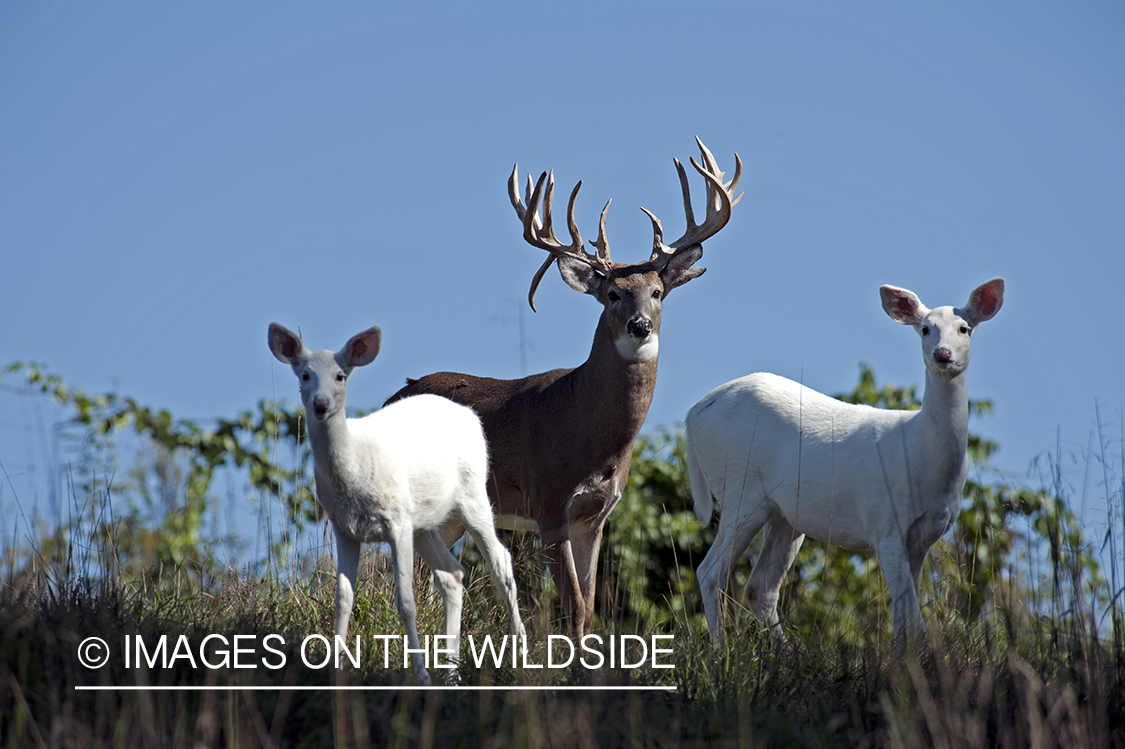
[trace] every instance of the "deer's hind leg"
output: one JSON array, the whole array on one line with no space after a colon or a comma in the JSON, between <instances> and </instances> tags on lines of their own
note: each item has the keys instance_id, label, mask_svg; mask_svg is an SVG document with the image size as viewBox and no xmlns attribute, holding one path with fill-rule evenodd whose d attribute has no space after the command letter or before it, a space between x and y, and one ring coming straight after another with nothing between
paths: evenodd
<instances>
[{"instance_id":1,"label":"deer's hind leg","mask_svg":"<svg viewBox=\"0 0 1125 749\"><path fill-rule=\"evenodd\" d=\"M414 539L416 550L429 567L442 598L446 634L455 644L459 643L463 590L464 569L446 546L438 530L416 531Z\"/></svg>"},{"instance_id":2,"label":"deer's hind leg","mask_svg":"<svg viewBox=\"0 0 1125 749\"><path fill-rule=\"evenodd\" d=\"M798 533L779 512L774 512L765 526L762 546L743 591L743 598L754 615L770 628L775 635L782 636L777 610L780 588L804 540L804 534Z\"/></svg>"},{"instance_id":3,"label":"deer's hind leg","mask_svg":"<svg viewBox=\"0 0 1125 749\"><path fill-rule=\"evenodd\" d=\"M722 607L719 593L726 588L731 568L747 549L751 541L769 519L771 506L765 499L747 497L745 503L742 496L735 495L728 501L722 501L718 529L715 540L697 571L708 626L713 642L718 643L722 638Z\"/></svg>"}]
</instances>

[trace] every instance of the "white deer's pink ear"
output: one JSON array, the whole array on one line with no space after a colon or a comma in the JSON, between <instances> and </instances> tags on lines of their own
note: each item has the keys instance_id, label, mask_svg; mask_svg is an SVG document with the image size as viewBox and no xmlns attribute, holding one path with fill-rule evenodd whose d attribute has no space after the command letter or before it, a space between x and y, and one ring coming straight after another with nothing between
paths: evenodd
<instances>
[{"instance_id":1,"label":"white deer's pink ear","mask_svg":"<svg viewBox=\"0 0 1125 749\"><path fill-rule=\"evenodd\" d=\"M296 334L278 323L271 323L268 332L268 343L271 351L277 359L285 363L293 364L302 352L306 350L304 344Z\"/></svg>"},{"instance_id":2,"label":"white deer's pink ear","mask_svg":"<svg viewBox=\"0 0 1125 749\"><path fill-rule=\"evenodd\" d=\"M1004 279L997 277L986 282L977 287L970 295L968 303L960 312L962 316L974 326L993 317L1002 306L1005 288Z\"/></svg>"},{"instance_id":3,"label":"white deer's pink ear","mask_svg":"<svg viewBox=\"0 0 1125 749\"><path fill-rule=\"evenodd\" d=\"M368 365L376 358L381 346L381 329L377 327L372 327L352 337L337 356L351 368Z\"/></svg>"},{"instance_id":4,"label":"white deer's pink ear","mask_svg":"<svg viewBox=\"0 0 1125 749\"><path fill-rule=\"evenodd\" d=\"M880 288L880 294L884 311L895 321L905 325L919 325L929 311L913 292L889 285L885 285Z\"/></svg>"}]
</instances>

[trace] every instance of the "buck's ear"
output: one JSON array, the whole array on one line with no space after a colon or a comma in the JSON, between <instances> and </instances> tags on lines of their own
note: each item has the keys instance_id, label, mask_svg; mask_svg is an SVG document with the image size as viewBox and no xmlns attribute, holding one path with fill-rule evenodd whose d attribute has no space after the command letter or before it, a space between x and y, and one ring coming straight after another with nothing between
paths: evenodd
<instances>
[{"instance_id":1,"label":"buck's ear","mask_svg":"<svg viewBox=\"0 0 1125 749\"><path fill-rule=\"evenodd\" d=\"M884 311L895 321L905 325L918 325L929 311L913 292L889 285L885 285L880 288L880 294Z\"/></svg>"},{"instance_id":2,"label":"buck's ear","mask_svg":"<svg viewBox=\"0 0 1125 749\"><path fill-rule=\"evenodd\" d=\"M659 274L664 287L665 296L673 289L703 274L707 268L697 268L691 267L703 256L703 249L701 244L696 244L672 259Z\"/></svg>"},{"instance_id":3,"label":"buck's ear","mask_svg":"<svg viewBox=\"0 0 1125 749\"><path fill-rule=\"evenodd\" d=\"M970 295L968 303L959 312L971 325L975 326L981 322L991 319L999 310L1002 306L1005 288L1004 278L997 277L986 282L977 287Z\"/></svg>"},{"instance_id":4,"label":"buck's ear","mask_svg":"<svg viewBox=\"0 0 1125 749\"><path fill-rule=\"evenodd\" d=\"M563 279L571 288L577 291L599 297L604 283L604 277L588 265L580 261L560 256L557 260L557 264Z\"/></svg>"},{"instance_id":5,"label":"buck's ear","mask_svg":"<svg viewBox=\"0 0 1125 749\"><path fill-rule=\"evenodd\" d=\"M270 350L278 360L292 365L303 353L307 353L307 349L299 337L291 331L278 323L271 323L268 332L268 342Z\"/></svg>"},{"instance_id":6,"label":"buck's ear","mask_svg":"<svg viewBox=\"0 0 1125 749\"><path fill-rule=\"evenodd\" d=\"M368 329L352 337L337 354L337 359L348 367L353 368L370 364L377 356L381 347L381 329L376 326Z\"/></svg>"}]
</instances>

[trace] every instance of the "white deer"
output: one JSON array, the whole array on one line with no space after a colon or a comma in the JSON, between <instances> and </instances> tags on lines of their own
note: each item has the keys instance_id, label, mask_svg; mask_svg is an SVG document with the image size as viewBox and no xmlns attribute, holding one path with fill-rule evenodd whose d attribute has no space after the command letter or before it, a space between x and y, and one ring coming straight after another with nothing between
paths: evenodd
<instances>
[{"instance_id":1,"label":"white deer","mask_svg":"<svg viewBox=\"0 0 1125 749\"><path fill-rule=\"evenodd\" d=\"M361 418L345 417L346 382L354 368L372 363L381 347L381 330L375 326L352 337L339 352L308 350L297 335L275 322L269 326L268 345L276 358L291 365L298 379L314 461L316 494L335 531L338 560L335 635L345 637L352 609L362 542L386 542L390 545L396 584L396 607L405 626L417 681L426 685L432 683L419 647L413 589L413 549L417 550L430 567L443 599L447 636L459 645L463 568L442 541L439 531L449 522L463 525L481 548L501 601L510 617L512 633L526 644L526 634L519 614L510 555L496 537L485 484L488 469L487 450L480 421L472 410L432 394L412 397Z\"/></svg>"},{"instance_id":2,"label":"white deer","mask_svg":"<svg viewBox=\"0 0 1125 749\"><path fill-rule=\"evenodd\" d=\"M971 339L978 325L994 316L1003 304L1004 280L998 277L976 287L965 306L927 309L913 292L887 285L880 288L884 311L896 322L914 327L921 338L926 377L921 411L892 411L845 403L768 372L753 374L718 387L692 406L686 419L688 467L696 517L707 523L713 510L712 494L719 501L721 512L716 539L697 572L712 641L721 641L719 592L725 587L731 567L764 525L764 541L743 594L752 612L780 636L777 608L779 588L806 535L850 550L874 550L892 596L895 653L901 656L908 640L914 640L923 627L918 595L922 566L928 550L956 521L968 465L967 446L968 406L966 376Z\"/></svg>"}]
</instances>

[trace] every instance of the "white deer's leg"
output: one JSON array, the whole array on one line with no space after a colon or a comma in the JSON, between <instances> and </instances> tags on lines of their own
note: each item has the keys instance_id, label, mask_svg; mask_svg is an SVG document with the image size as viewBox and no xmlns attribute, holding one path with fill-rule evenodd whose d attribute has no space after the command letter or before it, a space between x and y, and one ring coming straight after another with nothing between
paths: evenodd
<instances>
[{"instance_id":1,"label":"white deer's leg","mask_svg":"<svg viewBox=\"0 0 1125 749\"><path fill-rule=\"evenodd\" d=\"M510 620L512 634L520 638L521 643L526 644L526 631L521 619L518 606L517 589L510 553L499 540L493 527L491 510L487 511L487 518L469 517L465 520L466 527L485 557L493 584Z\"/></svg>"},{"instance_id":2,"label":"white deer's leg","mask_svg":"<svg viewBox=\"0 0 1125 749\"><path fill-rule=\"evenodd\" d=\"M907 645L916 641L922 626L922 620L916 584L909 555L901 542L895 539L876 548L877 557L892 597L893 637L895 658L900 658L904 655Z\"/></svg>"},{"instance_id":3,"label":"white deer's leg","mask_svg":"<svg viewBox=\"0 0 1125 749\"><path fill-rule=\"evenodd\" d=\"M415 533L414 539L416 548L419 554L431 569L434 581L442 597L447 636L451 637L454 644L459 644L461 614L462 606L464 569L445 545L439 532L434 530Z\"/></svg>"},{"instance_id":4,"label":"white deer's leg","mask_svg":"<svg viewBox=\"0 0 1125 749\"><path fill-rule=\"evenodd\" d=\"M396 532L391 542L396 588L396 605L407 634L408 646L412 651L411 656L418 684L430 686L431 680L420 650L416 619L417 613L413 587L413 534L409 532Z\"/></svg>"},{"instance_id":5,"label":"white deer's leg","mask_svg":"<svg viewBox=\"0 0 1125 749\"><path fill-rule=\"evenodd\" d=\"M361 548L360 542L343 533L338 529L334 529L336 537L337 563L337 582L335 634L341 637L346 636L348 626L354 601L354 592L357 579Z\"/></svg>"},{"instance_id":6,"label":"white deer's leg","mask_svg":"<svg viewBox=\"0 0 1125 749\"><path fill-rule=\"evenodd\" d=\"M804 539L804 535L796 532L781 514L775 514L765 526L762 547L743 592L744 599L752 612L778 636L782 636L777 609L780 588Z\"/></svg>"},{"instance_id":7,"label":"white deer's leg","mask_svg":"<svg viewBox=\"0 0 1125 749\"><path fill-rule=\"evenodd\" d=\"M718 643L722 640L721 625L722 606L719 593L726 587L731 567L748 547L750 542L768 519L768 512L764 501L760 501L753 512L744 512L739 497L732 497L730 502L724 502L715 541L697 571L702 596L709 629L713 642Z\"/></svg>"}]
</instances>

